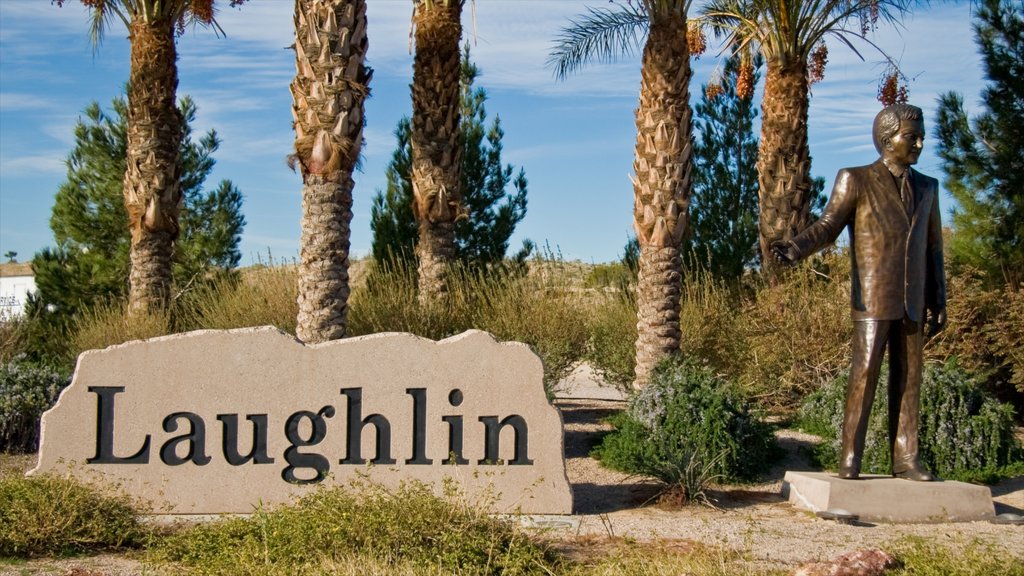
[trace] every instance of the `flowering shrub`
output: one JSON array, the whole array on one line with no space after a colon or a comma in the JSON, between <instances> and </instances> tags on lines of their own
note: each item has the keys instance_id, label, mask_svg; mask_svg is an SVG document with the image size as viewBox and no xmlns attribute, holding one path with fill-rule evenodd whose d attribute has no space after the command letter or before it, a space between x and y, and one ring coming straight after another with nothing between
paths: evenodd
<instances>
[{"instance_id":1,"label":"flowering shrub","mask_svg":"<svg viewBox=\"0 0 1024 576\"><path fill-rule=\"evenodd\" d=\"M990 481L1009 475L1024 473L1021 448L1014 437L1014 409L1008 404L1000 403L987 394L976 377L962 369L954 359L944 364L931 364L926 367L922 386L919 440L921 460L925 467L943 478ZM815 457L821 466L832 469L838 466L841 430L848 374L844 374L808 397L800 409L797 425L804 431L821 436L826 440L815 449ZM886 380L887 368L883 366L870 417L861 470L866 473L888 474L891 469L888 437Z\"/></svg>"}]
</instances>

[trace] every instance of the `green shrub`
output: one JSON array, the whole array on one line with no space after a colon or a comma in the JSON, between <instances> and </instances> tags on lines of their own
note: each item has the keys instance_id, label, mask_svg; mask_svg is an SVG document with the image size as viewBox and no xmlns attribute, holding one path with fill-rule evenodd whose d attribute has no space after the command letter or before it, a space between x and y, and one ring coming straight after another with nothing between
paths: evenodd
<instances>
[{"instance_id":1,"label":"green shrub","mask_svg":"<svg viewBox=\"0 0 1024 576\"><path fill-rule=\"evenodd\" d=\"M19 557L57 556L92 551L135 547L145 543L147 532L136 520L137 508L126 497L108 495L68 477L44 476L27 478L19 475L0 476L0 556Z\"/></svg>"},{"instance_id":2,"label":"green shrub","mask_svg":"<svg viewBox=\"0 0 1024 576\"><path fill-rule=\"evenodd\" d=\"M653 476L684 491L684 496L691 498L701 493L701 486L714 477L730 480L745 480L753 478L768 466L774 454L774 439L770 427L756 418L739 392L710 368L687 359L670 359L661 363L655 371L649 384L632 398L628 410L613 420L616 430L605 437L593 454L605 465L628 472Z\"/></svg>"},{"instance_id":3,"label":"green shrub","mask_svg":"<svg viewBox=\"0 0 1024 576\"><path fill-rule=\"evenodd\" d=\"M986 394L975 377L964 370L954 360L944 364L929 364L925 370L921 393L921 409L919 437L920 457L925 467L944 478L967 480L993 480L1003 476L1024 473L1021 450L1014 436L1014 412L1010 405L998 402ZM826 439L816 447L814 455L821 466L831 469L838 467L841 432L848 374L844 374L807 398L800 410L797 425L805 431ZM870 417L862 463L862 471L868 473L889 474L891 469L887 416L887 369L883 366Z\"/></svg>"},{"instance_id":4,"label":"green shrub","mask_svg":"<svg viewBox=\"0 0 1024 576\"><path fill-rule=\"evenodd\" d=\"M407 482L392 492L378 485L358 484L348 488L328 488L317 490L296 503L270 512L259 510L249 518L228 520L196 527L167 538L154 547L152 556L155 561L183 563L198 574L296 574L327 565L351 563L355 559L369 557L397 572L413 567L428 568L435 573L488 574L549 574L558 562L553 552L529 538L509 521L490 517L451 493L445 497L436 497L428 485Z\"/></svg>"},{"instance_id":5,"label":"green shrub","mask_svg":"<svg viewBox=\"0 0 1024 576\"><path fill-rule=\"evenodd\" d=\"M39 422L41 415L55 403L60 391L68 385L69 378L45 367L40 367L17 358L0 365L0 452L33 452L38 448L39 436Z\"/></svg>"}]
</instances>

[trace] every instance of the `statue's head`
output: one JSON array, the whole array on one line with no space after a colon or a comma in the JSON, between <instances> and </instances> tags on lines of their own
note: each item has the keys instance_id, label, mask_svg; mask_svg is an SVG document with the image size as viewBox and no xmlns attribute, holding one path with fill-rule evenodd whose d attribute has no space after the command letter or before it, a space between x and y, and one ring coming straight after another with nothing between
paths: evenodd
<instances>
[{"instance_id":1,"label":"statue's head","mask_svg":"<svg viewBox=\"0 0 1024 576\"><path fill-rule=\"evenodd\" d=\"M881 155L885 155L889 142L898 132L902 121L920 122L923 130L923 113L921 109L915 106L907 104L895 104L886 107L876 115L873 125L873 141L876 149Z\"/></svg>"}]
</instances>

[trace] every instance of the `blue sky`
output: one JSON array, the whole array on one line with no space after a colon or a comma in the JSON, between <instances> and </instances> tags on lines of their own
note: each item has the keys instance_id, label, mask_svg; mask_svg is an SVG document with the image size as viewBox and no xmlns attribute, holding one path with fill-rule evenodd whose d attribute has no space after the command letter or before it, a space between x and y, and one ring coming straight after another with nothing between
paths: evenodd
<instances>
[{"instance_id":1,"label":"blue sky","mask_svg":"<svg viewBox=\"0 0 1024 576\"><path fill-rule=\"evenodd\" d=\"M556 82L544 64L558 30L588 6L606 6L604 0L478 0L464 10L465 34L482 74L477 83L488 90L487 114L500 116L505 131L503 160L525 168L529 183L529 209L512 242L513 250L526 237L560 252L566 258L600 263L618 258L631 231L632 190L629 179L635 135L633 116L639 84L639 58L626 58L613 65L595 65L564 82ZM296 70L291 50L293 3L287 0L252 0L240 9L222 8L217 17L228 37L224 38L204 29L189 30L179 41L179 96L189 94L198 104L197 133L215 127L222 141L207 188L226 178L242 190L247 224L242 239L243 265L261 259L289 260L298 256L302 180L285 165L293 142L288 85ZM3 0L0 4L0 254L14 250L22 262L53 241L48 222L56 190L66 175L65 159L73 145L73 125L92 100L105 107L121 93L128 74L128 44L124 27L116 21L95 54L89 42L85 10L75 1L58 8L46 0ZM371 245L370 206L375 191L385 187L384 169L394 148L393 130L399 118L410 113L411 56L409 50L410 0L369 0L369 64L375 71L367 106L363 171L356 175L352 247L356 256L366 255ZM965 3L936 3L907 18L901 29L882 29L871 39L899 62L911 80L910 101L926 110L926 127L931 128L938 95L950 89L963 93L969 113L977 113L983 74L971 27L971 6ZM864 62L838 42L830 41L825 80L813 87L809 123L814 175L825 176L828 190L839 167L869 163L876 157L870 138L870 123L880 106L875 98L882 58L869 46L859 45ZM717 64L713 50L695 62L693 101ZM942 180L931 131L917 169Z\"/></svg>"}]
</instances>

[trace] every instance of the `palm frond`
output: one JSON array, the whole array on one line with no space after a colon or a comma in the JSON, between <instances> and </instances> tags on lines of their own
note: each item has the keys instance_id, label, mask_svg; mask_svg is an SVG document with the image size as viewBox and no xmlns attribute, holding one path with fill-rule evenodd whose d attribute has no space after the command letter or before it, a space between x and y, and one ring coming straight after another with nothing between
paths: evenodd
<instances>
[{"instance_id":1,"label":"palm frond","mask_svg":"<svg viewBox=\"0 0 1024 576\"><path fill-rule=\"evenodd\" d=\"M704 7L701 17L718 37L728 34L727 45L734 45L757 43L766 57L783 61L794 59L806 59L819 41L827 34L840 39L859 56L851 41L855 38L877 48L866 36L865 30L846 27L851 21L857 19L862 23L876 18L890 24L898 25L914 0L711 0Z\"/></svg>"},{"instance_id":2,"label":"palm frond","mask_svg":"<svg viewBox=\"0 0 1024 576\"><path fill-rule=\"evenodd\" d=\"M563 80L570 75L577 72L593 61L608 63L613 62L621 56L630 56L641 49L646 38L649 20L649 14L643 9L628 3L617 5L617 9L597 8L588 8L587 13L577 19L572 19L570 25L562 29L548 58L547 65L553 68L556 78Z\"/></svg>"},{"instance_id":3,"label":"palm frond","mask_svg":"<svg viewBox=\"0 0 1024 576\"><path fill-rule=\"evenodd\" d=\"M107 29L116 18L120 19L128 29L130 22L129 17L133 8L131 0L109 0L93 6L89 12L89 37L94 53L98 50Z\"/></svg>"}]
</instances>

